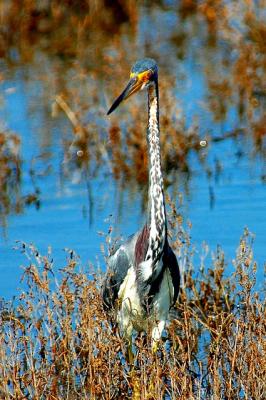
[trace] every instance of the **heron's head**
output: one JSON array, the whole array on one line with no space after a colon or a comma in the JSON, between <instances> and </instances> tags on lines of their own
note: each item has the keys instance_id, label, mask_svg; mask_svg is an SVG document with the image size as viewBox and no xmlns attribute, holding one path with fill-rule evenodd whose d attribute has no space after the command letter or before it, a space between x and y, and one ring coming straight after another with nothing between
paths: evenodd
<instances>
[{"instance_id":1,"label":"heron's head","mask_svg":"<svg viewBox=\"0 0 266 400\"><path fill-rule=\"evenodd\" d=\"M108 116L112 112L118 107L121 102L140 90L142 90L147 87L158 79L158 70L156 62L152 59L146 58L136 62L133 66L130 73L130 79L125 89L114 102L111 107L107 113Z\"/></svg>"}]
</instances>

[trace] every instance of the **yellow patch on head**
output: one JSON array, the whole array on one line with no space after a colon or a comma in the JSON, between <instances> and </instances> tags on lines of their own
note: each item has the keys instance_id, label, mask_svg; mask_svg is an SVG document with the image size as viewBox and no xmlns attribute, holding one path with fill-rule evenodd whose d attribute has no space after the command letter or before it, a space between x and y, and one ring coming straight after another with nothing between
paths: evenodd
<instances>
[{"instance_id":1,"label":"yellow patch on head","mask_svg":"<svg viewBox=\"0 0 266 400\"><path fill-rule=\"evenodd\" d=\"M137 74L133 72L130 74L130 78L138 77L138 81L143 82L147 82L150 78L152 76L152 72L151 70L147 70L143 72L142 72L138 74Z\"/></svg>"}]
</instances>

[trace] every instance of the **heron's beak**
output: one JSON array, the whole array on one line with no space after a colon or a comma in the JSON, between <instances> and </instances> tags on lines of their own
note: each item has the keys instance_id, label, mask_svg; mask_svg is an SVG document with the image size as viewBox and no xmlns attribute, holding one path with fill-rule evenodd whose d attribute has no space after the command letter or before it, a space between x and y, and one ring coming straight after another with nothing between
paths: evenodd
<instances>
[{"instance_id":1,"label":"heron's beak","mask_svg":"<svg viewBox=\"0 0 266 400\"><path fill-rule=\"evenodd\" d=\"M123 92L122 92L114 102L107 113L107 115L108 115L114 111L119 105L122 101L126 99L141 89L144 83L142 79L141 79L136 75L131 78Z\"/></svg>"}]
</instances>

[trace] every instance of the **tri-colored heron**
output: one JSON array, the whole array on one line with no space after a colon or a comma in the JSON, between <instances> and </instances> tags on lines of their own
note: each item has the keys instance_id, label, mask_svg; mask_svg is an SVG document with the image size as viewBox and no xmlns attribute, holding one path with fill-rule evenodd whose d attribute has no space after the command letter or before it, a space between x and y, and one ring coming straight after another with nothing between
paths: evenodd
<instances>
[{"instance_id":1,"label":"tri-colored heron","mask_svg":"<svg viewBox=\"0 0 266 400\"><path fill-rule=\"evenodd\" d=\"M121 102L140 90L147 88L148 94L148 118L147 139L149 158L149 197L147 221L143 228L135 234L129 237L127 241L113 250L108 260L108 268L103 287L103 301L105 309L109 310L116 305L117 319L122 335L131 342L133 328L137 331L147 331L150 325L153 342L153 347L156 348L168 317L170 308L175 304L179 292L180 278L179 268L176 257L168 242L167 231L167 224L161 164L160 146L159 113L158 69L155 60L146 58L135 63L131 70L130 79L125 89L112 105L107 114L113 112Z\"/></svg>"}]
</instances>

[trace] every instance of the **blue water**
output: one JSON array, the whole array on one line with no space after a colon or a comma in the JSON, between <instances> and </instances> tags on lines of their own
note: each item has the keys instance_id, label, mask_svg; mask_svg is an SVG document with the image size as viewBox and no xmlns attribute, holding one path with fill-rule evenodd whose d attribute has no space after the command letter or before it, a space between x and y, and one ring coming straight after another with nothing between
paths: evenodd
<instances>
[{"instance_id":1,"label":"blue water","mask_svg":"<svg viewBox=\"0 0 266 400\"><path fill-rule=\"evenodd\" d=\"M52 92L46 101L41 102L43 87L38 75L28 67L19 67L14 71L5 71L8 78L1 85L3 103L0 108L0 123L10 130L20 135L22 141L21 154L23 161L22 194L27 194L33 191L33 183L29 172L32 165L37 172L36 183L40 190L41 207L38 211L33 205L25 208L22 214L7 216L7 226L2 228L0 235L0 295L8 299L17 294L21 288L22 265L28 265L28 260L18 250L14 250L17 240L34 244L42 254L46 254L47 248L51 246L55 267L59 268L65 265L66 255L63 248L71 248L80 256L81 264L86 268L92 263L101 268L105 268L101 247L105 239L99 232L107 232L110 225L109 218L111 214L115 229L114 236L119 235L126 237L137 230L144 223L145 215L141 211L141 193L128 188L122 190L106 168L102 168L96 178L89 179L91 198L90 202L86 183L81 179L62 179L62 165L64 157L62 147L62 142L66 135L71 136L71 127L65 116L61 114L54 120L51 116L51 105L54 98ZM189 159L191 173L188 180L185 174L177 172L171 175L171 180L175 183L167 189L171 197L177 192L181 193L183 200L180 206L178 195L174 198L183 218L185 227L188 220L192 223L191 240L196 252L194 259L195 268L199 267L203 241L209 245L209 263L213 252L219 244L225 252L228 274L233 271L232 260L235 256L240 237L245 227L255 234L254 258L258 263L258 275L262 280L266 241L266 190L263 178L266 174L265 162L260 154L255 153L251 138L241 136L237 138L209 144L208 149L201 149L201 155L206 152L205 163L201 163L197 154L190 152ZM206 100L207 90L206 76L200 59L205 56L200 51L196 37L194 45L188 48L185 60L176 62L174 45L162 43L160 49L162 69L167 70L169 60L176 65L175 87L176 102L180 105L188 127L193 123L192 119L196 118L203 140L211 132L214 138L241 126L234 108L229 109L224 122L214 123L211 111L202 107L202 102ZM178 23L172 15L165 13L164 18L160 17L160 29L146 29L159 15L148 15L144 13L140 25L141 34L139 38L140 45L148 41L151 34L154 39L157 34L166 41L169 35L169 24L174 26ZM208 176L206 169L213 171L218 160L221 167L220 173ZM146 103L142 97L139 101L140 111ZM123 108L117 110L117 117L123 113ZM105 125L107 130L110 120L106 117ZM209 193L213 194L212 201ZM125 82L121 82L121 89Z\"/></svg>"},{"instance_id":2,"label":"blue water","mask_svg":"<svg viewBox=\"0 0 266 400\"><path fill-rule=\"evenodd\" d=\"M88 192L85 183L61 182L59 174L63 158L60 142L60 132L56 131L53 121L49 121L54 132L50 144L43 149L40 145L37 126L42 114L29 115L28 110L31 94L19 81L6 82L5 86L15 87L14 93L7 95L5 104L1 111L1 119L5 118L10 129L20 133L22 141L22 157L24 161L22 188L24 194L33 189L29 172L31 161L44 150L50 152L50 156L42 161L37 160L42 170L47 162L54 172L38 179L38 185L41 191L41 206L38 211L34 206L26 207L23 214L9 216L6 232L2 231L0 249L0 296L10 298L18 293L21 286L20 279L22 271L21 266L28 262L20 252L13 249L17 240L29 243L34 243L41 253L45 254L51 245L55 266L59 268L64 266L66 258L64 248L71 248L80 255L82 265L86 267L91 262L104 268L104 262L100 247L105 240L98 232L107 232L110 222L105 220L112 214L117 233L125 237L139 228L145 218L141 211L141 193L131 193L126 189L122 192L110 175L100 174L97 178L90 181L93 203L92 218L90 218L90 205L88 201ZM213 166L217 157L223 168L218 178L208 178L196 155L192 153L190 159L192 174L188 182L190 193L186 194L179 175L176 174L177 188L179 179L183 203L180 209L185 221L189 220L192 224L191 239L196 248L195 265L199 264L202 242L209 244L210 254L219 245L224 249L228 266L228 271L232 271L231 259L234 258L239 239L246 226L255 234L254 256L259 265L259 273L262 277L263 262L265 261L266 199L265 185L262 183L263 163L259 156L250 157L249 147L252 141L241 138L236 141L231 139L213 144L208 151L208 163ZM212 207L210 203L210 185L214 194L214 201ZM239 158L237 153L239 148L247 152ZM171 196L172 187L168 189Z\"/></svg>"}]
</instances>

